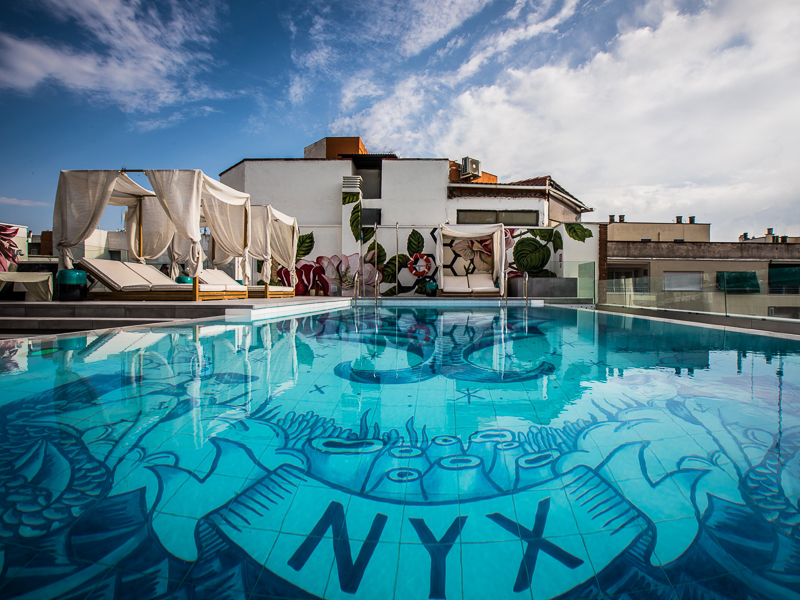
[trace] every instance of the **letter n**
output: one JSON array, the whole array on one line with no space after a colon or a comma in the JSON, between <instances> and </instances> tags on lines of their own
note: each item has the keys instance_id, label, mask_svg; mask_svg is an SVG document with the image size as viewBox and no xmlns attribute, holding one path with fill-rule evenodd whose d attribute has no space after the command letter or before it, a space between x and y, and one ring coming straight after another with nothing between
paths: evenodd
<instances>
[{"instance_id":1,"label":"letter n","mask_svg":"<svg viewBox=\"0 0 800 600\"><path fill-rule=\"evenodd\" d=\"M340 587L343 592L355 594L363 577L364 572L376 548L388 517L380 512L375 517L371 527L354 563L352 559L350 540L348 535L343 504L333 501L310 533L288 561L288 565L297 571L301 570L322 539L328 528L332 528L333 549L339 577Z\"/></svg>"}]
</instances>

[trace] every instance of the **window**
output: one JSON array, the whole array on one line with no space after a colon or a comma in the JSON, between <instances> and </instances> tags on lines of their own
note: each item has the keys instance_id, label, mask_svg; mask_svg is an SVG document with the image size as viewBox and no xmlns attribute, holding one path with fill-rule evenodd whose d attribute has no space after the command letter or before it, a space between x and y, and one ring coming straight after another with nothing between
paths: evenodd
<instances>
[{"instance_id":1,"label":"window","mask_svg":"<svg viewBox=\"0 0 800 600\"><path fill-rule=\"evenodd\" d=\"M641 238L641 241L644 242L652 242L652 239L650 238Z\"/></svg>"},{"instance_id":2,"label":"window","mask_svg":"<svg viewBox=\"0 0 800 600\"><path fill-rule=\"evenodd\" d=\"M768 276L769 294L791 294L793 295L800 294L800 265L771 264L769 267Z\"/></svg>"},{"instance_id":3,"label":"window","mask_svg":"<svg viewBox=\"0 0 800 600\"><path fill-rule=\"evenodd\" d=\"M636 294L645 294L650 292L650 281L648 275L648 269L637 267L609 267L608 272L607 293L621 293L632 292Z\"/></svg>"},{"instance_id":4,"label":"window","mask_svg":"<svg viewBox=\"0 0 800 600\"><path fill-rule=\"evenodd\" d=\"M702 291L703 287L703 272L664 272L664 291Z\"/></svg>"},{"instance_id":5,"label":"window","mask_svg":"<svg viewBox=\"0 0 800 600\"><path fill-rule=\"evenodd\" d=\"M505 211L487 210L457 210L457 224L489 224L502 223L507 226L539 226L539 211L531 210Z\"/></svg>"},{"instance_id":6,"label":"window","mask_svg":"<svg viewBox=\"0 0 800 600\"><path fill-rule=\"evenodd\" d=\"M361 213L362 223L362 227L374 227L381 224L381 209L369 208L363 208Z\"/></svg>"},{"instance_id":7,"label":"window","mask_svg":"<svg viewBox=\"0 0 800 600\"><path fill-rule=\"evenodd\" d=\"M683 242L686 240L682 238L676 238L672 241L677 242Z\"/></svg>"},{"instance_id":8,"label":"window","mask_svg":"<svg viewBox=\"0 0 800 600\"><path fill-rule=\"evenodd\" d=\"M109 250L109 260L116 261L122 261L121 251L119 250Z\"/></svg>"},{"instance_id":9,"label":"window","mask_svg":"<svg viewBox=\"0 0 800 600\"><path fill-rule=\"evenodd\" d=\"M717 290L723 291L728 294L756 294L760 293L760 286L756 272L716 272L717 286Z\"/></svg>"}]
</instances>

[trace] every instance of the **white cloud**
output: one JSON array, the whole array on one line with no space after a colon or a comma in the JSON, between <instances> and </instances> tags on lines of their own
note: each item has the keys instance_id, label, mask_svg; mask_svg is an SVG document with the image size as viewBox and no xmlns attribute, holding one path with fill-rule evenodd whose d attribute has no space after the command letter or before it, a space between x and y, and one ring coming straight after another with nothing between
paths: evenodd
<instances>
[{"instance_id":1,"label":"white cloud","mask_svg":"<svg viewBox=\"0 0 800 600\"><path fill-rule=\"evenodd\" d=\"M141 131L146 132L164 129L172 127L190 118L207 116L214 113L221 112L209 106L200 106L174 112L169 116L164 118L158 119L140 120L135 123L135 128Z\"/></svg>"},{"instance_id":2,"label":"white cloud","mask_svg":"<svg viewBox=\"0 0 800 600\"><path fill-rule=\"evenodd\" d=\"M347 111L353 108L357 102L377 97L382 95L382 91L373 81L373 75L370 71L355 76L346 81L342 88L341 110Z\"/></svg>"},{"instance_id":3,"label":"white cloud","mask_svg":"<svg viewBox=\"0 0 800 600\"><path fill-rule=\"evenodd\" d=\"M407 3L400 3L400 9L393 16L392 20L400 27L400 40L399 49L401 54L407 57L416 55L445 37L451 32L461 26L463 22L480 12L492 0L441 0L434 2L427 0L415 0Z\"/></svg>"},{"instance_id":4,"label":"white cloud","mask_svg":"<svg viewBox=\"0 0 800 600\"><path fill-rule=\"evenodd\" d=\"M288 97L291 104L295 105L300 104L304 101L306 96L312 90L312 84L309 77L296 73L290 76L290 83L288 91Z\"/></svg>"},{"instance_id":5,"label":"white cloud","mask_svg":"<svg viewBox=\"0 0 800 600\"><path fill-rule=\"evenodd\" d=\"M4 197L0 197L0 204L17 206L34 207L40 206L43 207L53 207L52 203L13 198Z\"/></svg>"},{"instance_id":6,"label":"white cloud","mask_svg":"<svg viewBox=\"0 0 800 600\"><path fill-rule=\"evenodd\" d=\"M486 168L509 180L549 173L598 212L600 220L608 213L625 213L629 220L668 219L676 215L696 215L700 221L711 221L714 239L733 239L743 231L757 232L768 226L785 227L787 234L800 234L800 179L795 168L800 161L800 40L796 33L800 7L794 0L768 0L755 11L747 0L718 1L695 15L668 10L655 19L651 5L647 16L655 25L622 32L611 45L580 66L570 65L565 59L540 66L502 70L492 84L466 89L442 100L448 108L438 110L430 100L437 97L434 76L409 78L390 95L357 115L341 118L336 124L360 131L370 147L396 147L407 155L433 154L456 157L468 154L482 159ZM503 52L510 38L497 35L482 51L489 54Z\"/></svg>"},{"instance_id":7,"label":"white cloud","mask_svg":"<svg viewBox=\"0 0 800 600\"><path fill-rule=\"evenodd\" d=\"M193 81L194 76L214 62L211 55L196 48L209 46L217 21L217 9L213 2L195 1L169 4L169 18L163 18L155 8L148 8L134 0L41 0L37 4L54 18L77 24L91 39L91 50L48 40L0 33L0 86L28 93L43 82L55 82L75 92L90 94L93 100L101 99L119 104L124 110L156 110L163 106L179 103L189 94L196 98L206 92L212 96L220 94L198 85Z\"/></svg>"}]
</instances>

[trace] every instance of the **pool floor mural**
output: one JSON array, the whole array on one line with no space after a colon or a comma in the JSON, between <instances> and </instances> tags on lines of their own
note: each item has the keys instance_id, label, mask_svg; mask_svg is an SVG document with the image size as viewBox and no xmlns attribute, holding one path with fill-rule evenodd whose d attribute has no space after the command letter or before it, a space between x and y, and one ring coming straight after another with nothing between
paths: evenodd
<instances>
[{"instance_id":1,"label":"pool floor mural","mask_svg":"<svg viewBox=\"0 0 800 600\"><path fill-rule=\"evenodd\" d=\"M565 309L440 311L386 309L342 312L262 324L213 322L190 328L162 327L4 347L0 377L5 392L0 409L0 595L4 598L621 598L786 599L800 596L800 343Z\"/></svg>"}]
</instances>

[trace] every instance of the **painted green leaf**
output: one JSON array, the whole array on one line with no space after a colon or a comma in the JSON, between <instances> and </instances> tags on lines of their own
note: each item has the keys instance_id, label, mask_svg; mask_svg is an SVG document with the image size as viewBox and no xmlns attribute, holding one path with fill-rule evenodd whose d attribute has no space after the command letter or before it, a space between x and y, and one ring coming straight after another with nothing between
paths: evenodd
<instances>
[{"instance_id":1,"label":"painted green leaf","mask_svg":"<svg viewBox=\"0 0 800 600\"><path fill-rule=\"evenodd\" d=\"M422 253L424 249L424 239L422 235L414 228L409 235L407 241L407 251L409 256L413 256L415 254Z\"/></svg>"},{"instance_id":2,"label":"painted green leaf","mask_svg":"<svg viewBox=\"0 0 800 600\"><path fill-rule=\"evenodd\" d=\"M553 239L554 230L548 229L527 229L531 236L541 239L545 243L550 243Z\"/></svg>"},{"instance_id":3,"label":"painted green leaf","mask_svg":"<svg viewBox=\"0 0 800 600\"><path fill-rule=\"evenodd\" d=\"M542 270L532 275L533 277L542 278L557 278L557 274L549 270L545 269Z\"/></svg>"},{"instance_id":4,"label":"painted green leaf","mask_svg":"<svg viewBox=\"0 0 800 600\"><path fill-rule=\"evenodd\" d=\"M352 234L357 242L360 242L361 238L361 203L359 202L354 205L351 213L349 221Z\"/></svg>"},{"instance_id":5,"label":"painted green leaf","mask_svg":"<svg viewBox=\"0 0 800 600\"><path fill-rule=\"evenodd\" d=\"M370 241L373 237L375 233L375 229L370 227L363 227L362 230L362 242L365 244Z\"/></svg>"},{"instance_id":6,"label":"painted green leaf","mask_svg":"<svg viewBox=\"0 0 800 600\"><path fill-rule=\"evenodd\" d=\"M549 248L533 238L523 238L516 243L513 250L513 257L517 267L519 269L530 274L534 274L543 270L550 258L551 252Z\"/></svg>"},{"instance_id":7,"label":"painted green leaf","mask_svg":"<svg viewBox=\"0 0 800 600\"><path fill-rule=\"evenodd\" d=\"M369 244L368 252L373 252L376 248L377 243L377 265L383 265L386 260L386 254L385 250L381 244L376 242L378 241L374 239L370 245ZM375 264L375 259L373 256L369 261L371 264Z\"/></svg>"},{"instance_id":8,"label":"painted green leaf","mask_svg":"<svg viewBox=\"0 0 800 600\"><path fill-rule=\"evenodd\" d=\"M313 231L299 236L298 241L296 257L296 261L310 254L313 250L315 243Z\"/></svg>"},{"instance_id":9,"label":"painted green leaf","mask_svg":"<svg viewBox=\"0 0 800 600\"><path fill-rule=\"evenodd\" d=\"M561 234L557 231L553 231L553 252L557 252L563 249L563 240Z\"/></svg>"},{"instance_id":10,"label":"painted green leaf","mask_svg":"<svg viewBox=\"0 0 800 600\"><path fill-rule=\"evenodd\" d=\"M381 293L382 296L396 296L397 294L397 287L396 285L389 288L389 289L382 292ZM386 282L385 279L384 282Z\"/></svg>"},{"instance_id":11,"label":"painted green leaf","mask_svg":"<svg viewBox=\"0 0 800 600\"><path fill-rule=\"evenodd\" d=\"M401 271L406 268L410 258L405 254L398 254L400 255L390 257L386 260L382 270L383 280L384 283L396 283L396 266L398 266Z\"/></svg>"},{"instance_id":12,"label":"painted green leaf","mask_svg":"<svg viewBox=\"0 0 800 600\"><path fill-rule=\"evenodd\" d=\"M354 193L342 192L342 205L345 205L357 202L359 201L359 193Z\"/></svg>"},{"instance_id":13,"label":"painted green leaf","mask_svg":"<svg viewBox=\"0 0 800 600\"><path fill-rule=\"evenodd\" d=\"M591 230L578 223L567 223L565 226L565 230L569 237L582 243L588 238L594 237Z\"/></svg>"}]
</instances>

